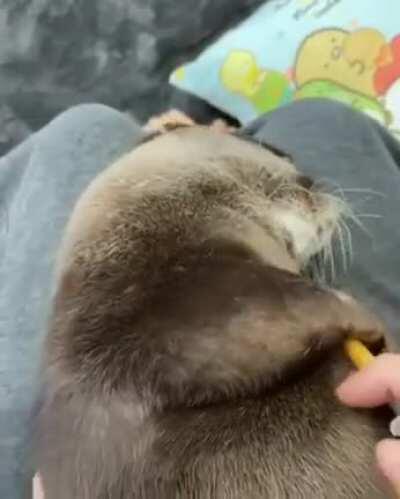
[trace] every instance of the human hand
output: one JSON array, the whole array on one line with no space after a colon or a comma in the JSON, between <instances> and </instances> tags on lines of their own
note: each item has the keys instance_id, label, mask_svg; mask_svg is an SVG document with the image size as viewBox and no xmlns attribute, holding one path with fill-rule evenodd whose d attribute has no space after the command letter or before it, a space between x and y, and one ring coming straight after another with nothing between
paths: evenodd
<instances>
[{"instance_id":1,"label":"human hand","mask_svg":"<svg viewBox=\"0 0 400 499\"><path fill-rule=\"evenodd\" d=\"M40 477L38 474L34 476L33 483L33 499L44 499L44 495L40 479Z\"/></svg>"},{"instance_id":2,"label":"human hand","mask_svg":"<svg viewBox=\"0 0 400 499\"><path fill-rule=\"evenodd\" d=\"M400 402L400 354L383 354L378 356L370 365L352 375L341 384L337 390L337 395L342 402L352 407L375 407L386 404ZM388 439L380 442L377 447L376 452L377 463L380 470L389 481L400 498L400 440L394 440Z\"/></svg>"}]
</instances>

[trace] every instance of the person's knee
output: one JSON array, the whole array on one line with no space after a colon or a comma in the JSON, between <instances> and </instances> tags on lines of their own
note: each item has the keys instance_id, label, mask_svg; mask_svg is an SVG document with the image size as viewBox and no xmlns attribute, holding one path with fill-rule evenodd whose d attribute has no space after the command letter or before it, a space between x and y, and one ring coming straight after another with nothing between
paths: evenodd
<instances>
[{"instance_id":1,"label":"person's knee","mask_svg":"<svg viewBox=\"0 0 400 499\"><path fill-rule=\"evenodd\" d=\"M131 119L128 115L101 104L83 104L66 110L54 119L37 135L35 151L58 154L60 150L73 149L77 151L100 148L102 149L123 151L128 147L132 147L141 136L142 132L140 125Z\"/></svg>"},{"instance_id":2,"label":"person's knee","mask_svg":"<svg viewBox=\"0 0 400 499\"><path fill-rule=\"evenodd\" d=\"M294 104L300 112L303 111L308 114L324 117L327 119L332 118L333 116L341 118L359 121L361 122L371 120L366 115L358 110L353 108L347 104L331 99L323 99L316 98L314 99L306 99L298 101Z\"/></svg>"},{"instance_id":3,"label":"person's knee","mask_svg":"<svg viewBox=\"0 0 400 499\"><path fill-rule=\"evenodd\" d=\"M86 103L77 105L70 108L63 112L60 116L64 116L66 117L85 114L86 115L104 119L119 119L123 116L126 117L121 112L109 106L99 103Z\"/></svg>"},{"instance_id":4,"label":"person's knee","mask_svg":"<svg viewBox=\"0 0 400 499\"><path fill-rule=\"evenodd\" d=\"M284 129L296 127L298 130L303 129L304 123L314 122L327 129L341 130L345 127L354 127L358 129L369 128L373 122L371 118L343 103L330 99L302 99L282 107L272 112L261 116L257 119L246 126L243 130L244 134L261 138L266 132L270 136L275 134L277 129Z\"/></svg>"},{"instance_id":5,"label":"person's knee","mask_svg":"<svg viewBox=\"0 0 400 499\"><path fill-rule=\"evenodd\" d=\"M75 106L68 109L56 117L48 126L56 126L60 125L64 127L80 127L84 126L97 125L126 126L139 126L128 115L102 104L94 103L88 103Z\"/></svg>"},{"instance_id":6,"label":"person's knee","mask_svg":"<svg viewBox=\"0 0 400 499\"><path fill-rule=\"evenodd\" d=\"M311 99L304 99L296 101L292 103L284 109L285 112L305 117L314 117L325 122L331 121L333 119L357 121L361 122L371 120L366 115L346 104L332 99L322 98L315 98Z\"/></svg>"}]
</instances>

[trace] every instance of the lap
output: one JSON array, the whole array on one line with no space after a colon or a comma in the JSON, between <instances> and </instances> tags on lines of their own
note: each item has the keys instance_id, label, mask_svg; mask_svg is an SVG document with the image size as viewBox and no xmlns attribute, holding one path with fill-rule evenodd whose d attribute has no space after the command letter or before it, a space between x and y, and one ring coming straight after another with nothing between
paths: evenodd
<instances>
[{"instance_id":1,"label":"lap","mask_svg":"<svg viewBox=\"0 0 400 499\"><path fill-rule=\"evenodd\" d=\"M0 380L0 497L20 498L29 481L23 467L25 433L29 426L29 412L35 388L34 381L37 370L39 346L45 330L45 321L51 294L51 274L56 250L67 219L78 196L92 178L117 157L131 149L141 134L139 125L124 115L101 105L86 105L67 111L17 149L0 161L0 296L0 350L2 371ZM337 104L305 101L281 109L265 116L246 127L242 132L258 140L287 151L302 171L318 180L327 179L340 187L365 227L365 231L353 224L353 261L346 275L338 271L336 283L343 285L383 314L393 328L400 322L400 268L398 264L397 249L400 243L400 231L397 227L397 211L400 189L400 144L384 130L367 118ZM367 218L361 214L377 215L382 218Z\"/></svg>"},{"instance_id":2,"label":"lap","mask_svg":"<svg viewBox=\"0 0 400 499\"><path fill-rule=\"evenodd\" d=\"M79 194L96 174L123 153L131 149L140 135L140 127L126 116L101 105L86 105L69 110L61 115L35 136L0 161L0 212L2 216L0 220L0 281L2 285L0 291L0 350L2 370L0 380L0 497L20 498L28 486L22 463L25 453L25 433L29 428L29 412L34 395L40 343L44 333L47 310L51 295L52 269L57 247L68 216Z\"/></svg>"}]
</instances>

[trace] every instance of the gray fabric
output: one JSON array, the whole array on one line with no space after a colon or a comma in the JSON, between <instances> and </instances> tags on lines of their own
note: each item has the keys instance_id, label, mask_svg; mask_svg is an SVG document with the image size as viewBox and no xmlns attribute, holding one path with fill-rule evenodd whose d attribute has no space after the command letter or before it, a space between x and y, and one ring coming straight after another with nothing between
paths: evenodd
<instances>
[{"instance_id":1,"label":"gray fabric","mask_svg":"<svg viewBox=\"0 0 400 499\"><path fill-rule=\"evenodd\" d=\"M34 393L40 343L43 337L51 290L51 276L55 252L66 220L79 193L104 166L133 146L140 133L137 125L123 115L99 105L77 107L63 114L0 162L0 283L0 498L21 499L28 483L29 473L23 466L26 433L29 429L29 409ZM353 237L355 257L348 276L340 280L359 296L365 299L384 315L394 329L400 321L400 270L398 249L400 240L396 209L400 201L400 146L381 128L365 117L332 102L309 101L291 105L262 118L244 131L259 140L278 146L292 154L297 164L307 173L317 178L329 177L345 188L368 188L382 192L384 197L349 191L347 195L360 211L381 214L382 219L363 219L371 237L356 229Z\"/></svg>"},{"instance_id":2,"label":"gray fabric","mask_svg":"<svg viewBox=\"0 0 400 499\"><path fill-rule=\"evenodd\" d=\"M0 211L3 215L1 222L0 257L0 478L0 499L20 499L27 484L22 468L23 457L26 452L25 432L29 429L29 411L34 394L40 343L43 337L50 295L51 279L54 257L65 222L78 195L95 175L121 153L132 148L140 133L138 126L124 115L100 105L87 105L66 112L27 142L0 161Z\"/></svg>"},{"instance_id":3,"label":"gray fabric","mask_svg":"<svg viewBox=\"0 0 400 499\"><path fill-rule=\"evenodd\" d=\"M60 112L71 106L90 101L100 102L125 111L134 109L135 115L141 120L177 104L203 120L217 113L204 103L181 94L168 85L168 75L176 66L197 54L214 38L232 24L242 19L250 10L264 2L263 0L1 0L0 5L0 154L34 130L44 125Z\"/></svg>"}]
</instances>

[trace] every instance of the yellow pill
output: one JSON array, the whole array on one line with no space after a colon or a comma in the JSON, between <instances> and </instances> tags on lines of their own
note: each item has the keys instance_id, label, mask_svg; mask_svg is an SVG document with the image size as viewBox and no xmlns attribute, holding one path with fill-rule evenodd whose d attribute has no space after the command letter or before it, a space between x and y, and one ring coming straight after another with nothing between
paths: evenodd
<instances>
[{"instance_id":1,"label":"yellow pill","mask_svg":"<svg viewBox=\"0 0 400 499\"><path fill-rule=\"evenodd\" d=\"M359 370L367 366L374 360L374 356L368 349L365 345L358 340L351 338L344 341L344 348L346 353L353 363ZM392 421L390 425L390 431L393 437L400 438L400 403L395 403L393 404L389 404L396 416Z\"/></svg>"},{"instance_id":2,"label":"yellow pill","mask_svg":"<svg viewBox=\"0 0 400 499\"><path fill-rule=\"evenodd\" d=\"M365 345L358 340L351 338L345 340L344 347L346 353L353 363L358 369L362 369L368 365L374 360L374 356L368 349Z\"/></svg>"}]
</instances>

